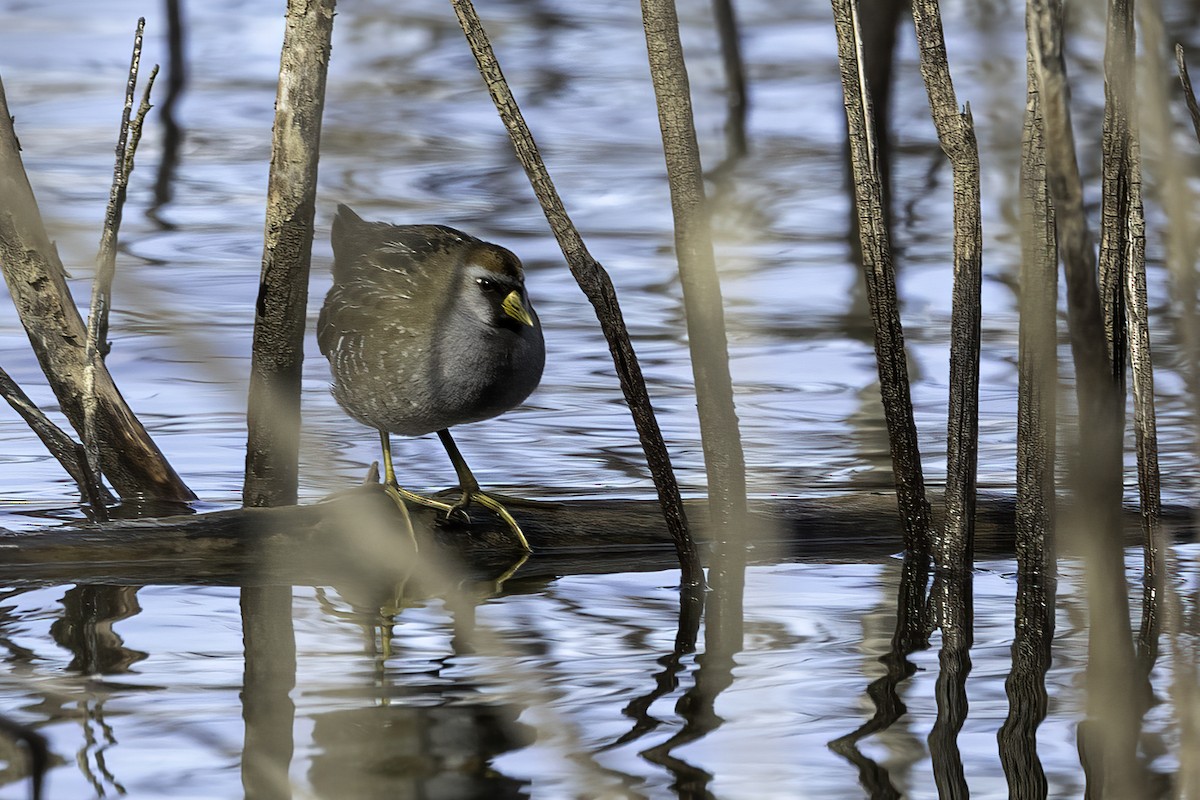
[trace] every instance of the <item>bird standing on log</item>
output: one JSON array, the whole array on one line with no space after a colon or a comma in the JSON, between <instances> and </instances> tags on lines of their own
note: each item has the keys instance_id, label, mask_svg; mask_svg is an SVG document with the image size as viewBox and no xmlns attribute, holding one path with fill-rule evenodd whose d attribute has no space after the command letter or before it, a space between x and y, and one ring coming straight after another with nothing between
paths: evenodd
<instances>
[{"instance_id":1,"label":"bird standing on log","mask_svg":"<svg viewBox=\"0 0 1200 800\"><path fill-rule=\"evenodd\" d=\"M531 550L519 526L501 503L481 490L449 432L450 427L496 417L522 403L538 386L544 366L544 343L540 323L526 293L522 264L511 251L442 225L397 225L365 221L345 205L339 205L332 225L333 283L318 318L318 346L331 365L334 398L353 419L380 432L387 490L398 499L439 509L451 517L468 520L467 511L475 503L499 514L526 550ZM398 487L391 458L390 435L419 436L436 431L455 469L462 492L458 503L449 504L418 495Z\"/></svg>"}]
</instances>

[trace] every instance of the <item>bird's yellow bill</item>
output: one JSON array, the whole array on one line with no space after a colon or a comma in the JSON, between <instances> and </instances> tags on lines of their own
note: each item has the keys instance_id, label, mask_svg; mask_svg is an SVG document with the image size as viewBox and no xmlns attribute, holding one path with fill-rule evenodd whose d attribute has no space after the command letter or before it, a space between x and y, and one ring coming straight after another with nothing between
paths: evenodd
<instances>
[{"instance_id":1,"label":"bird's yellow bill","mask_svg":"<svg viewBox=\"0 0 1200 800\"><path fill-rule=\"evenodd\" d=\"M519 291L513 290L504 298L501 304L501 308L506 315L514 319L527 326L534 326L533 318L522 302Z\"/></svg>"}]
</instances>

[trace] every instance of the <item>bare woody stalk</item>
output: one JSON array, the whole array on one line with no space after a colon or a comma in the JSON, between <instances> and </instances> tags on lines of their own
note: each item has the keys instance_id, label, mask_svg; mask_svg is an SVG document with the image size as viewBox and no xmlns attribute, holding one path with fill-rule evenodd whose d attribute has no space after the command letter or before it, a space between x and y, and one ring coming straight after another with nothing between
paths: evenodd
<instances>
[{"instance_id":1,"label":"bare woody stalk","mask_svg":"<svg viewBox=\"0 0 1200 800\"><path fill-rule=\"evenodd\" d=\"M1046 774L1037 751L1037 732L1047 713L1048 699L1044 679L1050 665L1055 616L1056 590L1055 530L1056 492L1055 481L1057 366L1057 253L1054 214L1048 191L1037 73L1031 59L1027 59L1027 96L1022 139L1022 154L1019 177L1021 204L1020 326L1019 331L1016 535L1017 591L1012 667L1005 683L1010 709L997 737L1001 761L1012 797L1047 797Z\"/></svg>"},{"instance_id":2,"label":"bare woody stalk","mask_svg":"<svg viewBox=\"0 0 1200 800\"><path fill-rule=\"evenodd\" d=\"M243 503L252 507L294 504L297 500L301 385L306 311L318 170L318 155L328 62L330 53L335 0L289 0L278 84L259 291L256 306L247 421L248 437Z\"/></svg>"},{"instance_id":3,"label":"bare woody stalk","mask_svg":"<svg viewBox=\"0 0 1200 800\"><path fill-rule=\"evenodd\" d=\"M1139 645L1144 670L1153 664L1158 653L1159 607L1164 579L1164 547L1160 523L1161 503L1154 396L1154 381L1149 334L1149 313L1146 289L1145 232L1137 110L1134 105L1135 47L1132 0L1110 0L1105 59L1106 102L1103 138L1101 239L1100 244L1100 282L1113 372L1120 396L1125 397L1126 349L1133 370L1134 424L1144 539L1144 590Z\"/></svg>"},{"instance_id":4,"label":"bare woody stalk","mask_svg":"<svg viewBox=\"0 0 1200 800\"><path fill-rule=\"evenodd\" d=\"M745 465L732 388L722 297L714 256L709 215L684 58L674 0L642 0L642 11L652 79L655 91L675 227L675 247L684 302L686 322L708 485L709 510L720 552L716 561L723 576L738 584L744 563L746 507ZM738 609L726 618L740 618L740 591L730 587L715 596L732 599Z\"/></svg>"},{"instance_id":5,"label":"bare woody stalk","mask_svg":"<svg viewBox=\"0 0 1200 800\"><path fill-rule=\"evenodd\" d=\"M866 90L865 65L862 58L862 42L856 4L850 0L832 0L844 99L864 271L875 334L875 350L901 520L904 527L906 549L922 564L927 565L930 551L930 511L926 496L910 393L902 327L882 195L878 145L871 102Z\"/></svg>"},{"instance_id":6,"label":"bare woody stalk","mask_svg":"<svg viewBox=\"0 0 1200 800\"><path fill-rule=\"evenodd\" d=\"M1200 671L1197 666L1200 657L1194 637L1184 635L1183 631L1195 631L1200 613L1193 605L1187 618L1179 593L1170 582L1165 582L1166 626L1171 643L1174 669L1170 692L1179 718L1179 754L1180 768L1177 778L1178 796L1190 800L1200 799L1200 759L1189 755L1200 752ZM1194 253L1195 243L1192 218L1189 211L1194 205L1194 198L1183 178L1185 171L1167 169L1174 177L1168 215L1168 255L1175 284L1174 293L1181 307L1181 336L1186 354L1186 378L1191 389L1193 408L1200 409L1200 323L1195 302L1196 281L1190 254ZM1200 142L1200 111L1189 76L1182 46L1175 46L1177 67L1198 142ZM1142 25L1147 37L1147 49L1153 52L1162 52L1162 20L1154 14L1155 25ZM1160 118L1170 119L1168 107L1164 99L1158 108ZM1160 139L1168 139L1169 126L1165 121L1159 131ZM1151 29L1159 34L1156 42L1149 42ZM1174 556L1167 549L1165 555L1169 564ZM1199 409L1194 419L1200 420Z\"/></svg>"},{"instance_id":7,"label":"bare woody stalk","mask_svg":"<svg viewBox=\"0 0 1200 800\"><path fill-rule=\"evenodd\" d=\"M78 486L83 500L100 513L114 499L101 482L99 474L88 461L84 447L76 442L65 432L51 421L32 401L4 369L0 369L0 394L22 418L64 468Z\"/></svg>"},{"instance_id":8,"label":"bare woody stalk","mask_svg":"<svg viewBox=\"0 0 1200 800\"><path fill-rule=\"evenodd\" d=\"M721 290L714 257L709 214L691 103L690 90L674 0L642 0L643 21L662 137L675 230L675 246L683 298L707 480L710 518L717 547L708 575L713 589L706 603L706 650L713 658L730 657L743 646L743 592L747 531L745 462L734 402Z\"/></svg>"},{"instance_id":9,"label":"bare woody stalk","mask_svg":"<svg viewBox=\"0 0 1200 800\"><path fill-rule=\"evenodd\" d=\"M953 179L953 294L951 324L945 524L933 547L937 574L931 592L936 625L941 628L940 668L936 684L937 718L929 737L939 795L947 797L968 796L956 737L967 716L966 677L971 667L970 650L973 640L972 572L974 548L978 438L982 255L979 153L969 106L960 111L950 73L937 0L914 0L912 6L922 73L941 147L951 163Z\"/></svg>"},{"instance_id":10,"label":"bare woody stalk","mask_svg":"<svg viewBox=\"0 0 1200 800\"><path fill-rule=\"evenodd\" d=\"M100 442L98 437L96 419L99 400L95 392L97 371L108 353L109 345L107 338L112 286L115 275L118 235L129 182L134 166L135 156L146 116L150 109L149 98L158 70L156 65L149 76L136 116L132 116L139 71L145 20L139 17L132 53L126 88L125 100L115 153L114 173L96 263L96 272L93 282L88 324L84 374L85 395L83 401L84 422L83 441L88 464L93 471L98 471ZM107 517L105 508L93 509L102 520Z\"/></svg>"},{"instance_id":11,"label":"bare woody stalk","mask_svg":"<svg viewBox=\"0 0 1200 800\"><path fill-rule=\"evenodd\" d=\"M96 437L100 444L100 468L118 494L124 497L138 497L185 502L195 498L164 457L119 392L105 366L97 367L93 392L85 388L87 332L67 286L65 271L46 232L24 167L3 88L0 83L0 196L6 200L0 212L0 265L18 313L40 365L64 413L77 433L84 430L83 397L89 394L97 399L95 419Z\"/></svg>"},{"instance_id":12,"label":"bare woody stalk","mask_svg":"<svg viewBox=\"0 0 1200 800\"><path fill-rule=\"evenodd\" d=\"M1030 47L1044 103L1047 175L1056 214L1060 250L1067 282L1068 324L1075 366L1079 416L1078 450L1074 476L1077 539L1085 552L1090 626L1088 672L1088 722L1081 731L1081 751L1092 790L1116 797L1132 797L1144 795L1143 777L1136 759L1136 734L1140 715L1126 593L1119 513L1123 491L1121 469L1121 399L1113 379L1096 273L1096 256L1087 223L1068 104L1068 86L1062 47L1062 7L1056 0L1032 0Z\"/></svg>"},{"instance_id":13,"label":"bare woody stalk","mask_svg":"<svg viewBox=\"0 0 1200 800\"><path fill-rule=\"evenodd\" d=\"M1058 266L1055 212L1048 189L1044 128L1036 67L1030 57L1027 61L1027 99L1023 129L1020 173L1021 211L1020 325L1018 350L1017 521L1017 556L1019 573L1037 581L1045 581L1052 592L1056 571L1055 555L1057 390L1058 380L1057 336Z\"/></svg>"},{"instance_id":14,"label":"bare woody stalk","mask_svg":"<svg viewBox=\"0 0 1200 800\"><path fill-rule=\"evenodd\" d=\"M703 573L697 549L688 527L680 493L637 359L625 325L614 287L604 268L592 257L570 219L553 184L530 131L504 77L486 34L470 0L451 0L453 6L486 85L539 202L573 275L595 310L610 350L625 399L630 409L656 488L660 504L680 561L682 585L693 588L703 585Z\"/></svg>"},{"instance_id":15,"label":"bare woody stalk","mask_svg":"<svg viewBox=\"0 0 1200 800\"><path fill-rule=\"evenodd\" d=\"M256 306L247 419L248 435L243 504L249 507L292 505L297 501L302 361L318 170L318 160L327 71L331 47L335 0L288 0L276 100L259 291ZM240 601L245 657L245 684L259 690L245 711L246 756L243 761L242 778L250 796L277 796L286 785L293 744L294 706L288 694L295 683L296 657L291 586L246 586L241 589Z\"/></svg>"},{"instance_id":16,"label":"bare woody stalk","mask_svg":"<svg viewBox=\"0 0 1200 800\"><path fill-rule=\"evenodd\" d=\"M979 154L969 105L960 112L949 68L937 0L916 0L912 6L920 54L920 66L929 98L931 112L943 151L951 162L953 176L954 278L951 325L950 382L946 492L946 526L935 550L938 570L967 574L972 567L976 492L982 257Z\"/></svg>"}]
</instances>

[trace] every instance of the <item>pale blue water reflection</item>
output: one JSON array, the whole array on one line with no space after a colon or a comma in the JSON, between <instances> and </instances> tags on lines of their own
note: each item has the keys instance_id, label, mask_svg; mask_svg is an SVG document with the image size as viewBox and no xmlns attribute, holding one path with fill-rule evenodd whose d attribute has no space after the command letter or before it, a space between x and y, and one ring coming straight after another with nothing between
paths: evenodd
<instances>
[{"instance_id":1,"label":"pale blue water reflection","mask_svg":"<svg viewBox=\"0 0 1200 800\"><path fill-rule=\"evenodd\" d=\"M899 561L880 564L786 564L749 568L746 589L745 649L735 657L734 680L715 703L721 723L710 735L674 750L665 766L644 755L688 724L685 697L695 690L697 658L680 656L674 685L631 717L636 698L650 696L673 648L678 610L675 572L570 577L532 586L512 585L473 608L475 633L463 632L465 613L435 599L416 602L395 615L389 653L384 653L377 613L360 611L335 591L294 590L297 652L293 756L289 773L297 797L368 797L385 795L595 797L607 785L624 797L672 797L671 784L694 769L712 775L706 786L716 797L860 798L856 768L826 747L872 714L862 690L883 672L878 660L890 647ZM108 652L107 667L85 675L67 666L73 656L47 630L63 615L61 586L8 594L0 603L0 629L12 667L0 679L0 695L9 711L25 719L56 718L41 727L59 760L49 777L50 797L108 796L202 798L241 796L243 652L237 590L227 587L150 587L136 594L140 612L100 629L98 652ZM1002 685L1009 666L1015 584L1006 562L987 562L976 572L976 643L968 689L971 711L959 741L973 798L1007 797L994 737L1009 708ZM1047 677L1052 713L1039 732L1039 748L1054 797L1079 796L1082 790L1073 733L1083 700L1079 678L1087 652L1079 587L1069 564L1060 593L1054 666ZM886 768L906 797L935 797L925 741L934 720L935 650L915 654L917 673L900 687L909 712L897 725L861 743L862 752ZM1152 713L1145 734L1148 744L1168 730L1168 719ZM464 795L440 793L447 779L475 788ZM462 642L473 635L489 653L473 654ZM20 798L19 785L0 786L0 798ZM490 759L479 764L462 755L465 748ZM1159 664L1157 681L1169 679L1170 662ZM438 763L439 747L451 755Z\"/></svg>"}]
</instances>

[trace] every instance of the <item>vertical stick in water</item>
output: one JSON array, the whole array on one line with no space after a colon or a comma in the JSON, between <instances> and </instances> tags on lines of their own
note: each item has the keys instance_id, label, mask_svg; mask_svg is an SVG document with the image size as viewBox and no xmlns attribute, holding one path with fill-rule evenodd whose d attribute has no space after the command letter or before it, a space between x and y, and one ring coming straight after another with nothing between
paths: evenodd
<instances>
[{"instance_id":1,"label":"vertical stick in water","mask_svg":"<svg viewBox=\"0 0 1200 800\"><path fill-rule=\"evenodd\" d=\"M1121 398L1114 383L1096 274L1096 256L1087 222L1068 104L1068 88L1063 51L1062 6L1055 0L1031 0L1030 49L1038 74L1045 125L1047 175L1054 206L1067 287L1069 330L1075 366L1079 421L1078 452L1073 473L1076 541L1085 552L1090 625L1088 671L1088 721L1080 730L1080 747L1092 792L1132 798L1143 794L1143 777L1136 759L1136 735L1140 715L1126 592L1120 512L1122 496Z\"/></svg>"},{"instance_id":2,"label":"vertical stick in water","mask_svg":"<svg viewBox=\"0 0 1200 800\"><path fill-rule=\"evenodd\" d=\"M915 0L913 10L922 73L929 98L931 112L943 151L951 162L953 177L954 281L951 325L945 526L933 549L938 573L931 592L936 624L943 631L936 688L937 718L928 740L940 797L965 797L969 795L956 738L967 716L966 679L971 667L970 650L973 640L973 565L976 494L982 262L979 156L970 108L960 111L949 68L937 0Z\"/></svg>"},{"instance_id":3,"label":"vertical stick in water","mask_svg":"<svg viewBox=\"0 0 1200 800\"><path fill-rule=\"evenodd\" d=\"M1122 292L1132 377L1134 409L1134 429L1143 535L1144 571L1144 597L1142 617L1138 640L1144 668L1151 667L1157 657L1160 614L1158 610L1165 581L1165 543L1160 521L1162 508L1152 358L1149 329L1149 312L1146 282L1145 246L1145 222L1142 204L1140 142L1131 129L1128 152L1129 176L1126 184L1128 215L1123 222L1128 231L1123 238L1127 252L1123 259Z\"/></svg>"},{"instance_id":4,"label":"vertical stick in water","mask_svg":"<svg viewBox=\"0 0 1200 800\"><path fill-rule=\"evenodd\" d=\"M746 508L745 462L734 403L721 291L714 258L709 215L690 98L690 92L674 0L642 0L643 21L663 143L675 229L675 241L708 484L709 511L718 548L710 568L710 581L721 586L709 597L707 637L716 637L727 643L725 649L741 649L742 589L745 562Z\"/></svg>"},{"instance_id":5,"label":"vertical stick in water","mask_svg":"<svg viewBox=\"0 0 1200 800\"><path fill-rule=\"evenodd\" d=\"M288 3L276 105L260 285L256 306L248 411L248 439L243 497L245 506L274 506L295 503L297 495L300 389L320 139L327 68L331 46L334 0L316 0L308 4L293 0Z\"/></svg>"},{"instance_id":6,"label":"vertical stick in water","mask_svg":"<svg viewBox=\"0 0 1200 800\"><path fill-rule=\"evenodd\" d=\"M863 264L875 334L875 349L901 519L904 526L906 549L928 563L930 521L910 394L904 343L882 197L875 126L861 55L862 46L856 7L852 0L832 0L847 121Z\"/></svg>"},{"instance_id":7,"label":"vertical stick in water","mask_svg":"<svg viewBox=\"0 0 1200 800\"><path fill-rule=\"evenodd\" d=\"M943 150L951 162L953 175L954 263L954 283L951 325L950 378L945 531L936 550L939 570L968 573L972 565L976 492L982 257L979 154L969 106L961 112L952 86L937 0L918 0L912 4L922 72L929 97L931 111Z\"/></svg>"},{"instance_id":8,"label":"vertical stick in water","mask_svg":"<svg viewBox=\"0 0 1200 800\"><path fill-rule=\"evenodd\" d=\"M1039 88L1033 60L1027 58L1027 98L1023 128L1020 176L1021 257L1019 304L1016 539L1017 591L1012 667L1005 684L1010 710L998 734L1000 758L1012 797L1047 797L1047 781L1037 750L1037 730L1047 715L1045 676L1050 665L1056 602L1056 569L1054 531L1056 504L1055 470L1057 413L1057 248L1053 207L1048 193Z\"/></svg>"},{"instance_id":9,"label":"vertical stick in water","mask_svg":"<svg viewBox=\"0 0 1200 800\"><path fill-rule=\"evenodd\" d=\"M300 385L321 127L335 0L289 0L280 66L265 225L262 271L256 309L248 413L248 443L243 499L246 506L277 506L296 502L298 483ZM293 744L294 707L288 694L295 683L296 661L291 586L242 587L240 600L245 660L243 707L246 743L241 774L247 797L290 798L288 774Z\"/></svg>"}]
</instances>

